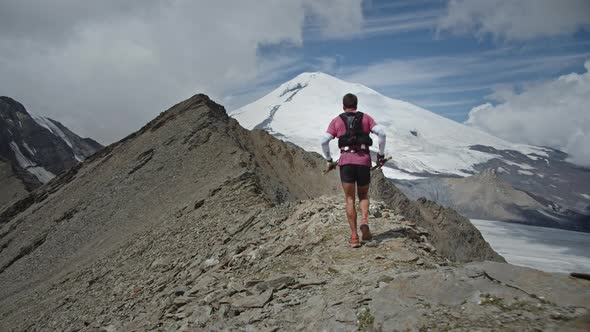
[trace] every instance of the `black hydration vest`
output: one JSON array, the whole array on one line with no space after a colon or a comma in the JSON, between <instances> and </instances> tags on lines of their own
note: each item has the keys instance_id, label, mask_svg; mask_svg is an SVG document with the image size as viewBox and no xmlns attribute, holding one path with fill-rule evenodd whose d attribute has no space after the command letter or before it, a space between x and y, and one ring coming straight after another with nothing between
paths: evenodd
<instances>
[{"instance_id":1,"label":"black hydration vest","mask_svg":"<svg viewBox=\"0 0 590 332\"><path fill-rule=\"evenodd\" d=\"M372 144L372 140L368 133L363 132L362 127L363 112L346 112L339 115L339 116L343 121L346 127L346 133L338 138L338 145L342 152L368 152L369 148Z\"/></svg>"}]
</instances>

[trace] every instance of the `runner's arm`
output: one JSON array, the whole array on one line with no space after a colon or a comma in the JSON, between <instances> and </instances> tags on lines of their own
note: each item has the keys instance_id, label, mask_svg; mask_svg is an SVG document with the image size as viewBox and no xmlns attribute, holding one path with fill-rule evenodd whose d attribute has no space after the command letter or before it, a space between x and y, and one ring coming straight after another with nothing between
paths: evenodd
<instances>
[{"instance_id":1,"label":"runner's arm","mask_svg":"<svg viewBox=\"0 0 590 332\"><path fill-rule=\"evenodd\" d=\"M385 151L386 135L385 128L380 125L375 125L370 131L378 136L379 155L385 155Z\"/></svg>"},{"instance_id":2,"label":"runner's arm","mask_svg":"<svg viewBox=\"0 0 590 332\"><path fill-rule=\"evenodd\" d=\"M331 160L331 157L329 143L334 137L334 136L328 133L324 133L320 141L322 148L323 153L326 160Z\"/></svg>"}]
</instances>

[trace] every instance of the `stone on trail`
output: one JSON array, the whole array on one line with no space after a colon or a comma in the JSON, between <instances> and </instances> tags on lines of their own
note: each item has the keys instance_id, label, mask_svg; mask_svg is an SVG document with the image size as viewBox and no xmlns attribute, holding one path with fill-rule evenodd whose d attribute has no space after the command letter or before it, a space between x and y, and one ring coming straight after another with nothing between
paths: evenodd
<instances>
[{"instance_id":1,"label":"stone on trail","mask_svg":"<svg viewBox=\"0 0 590 332\"><path fill-rule=\"evenodd\" d=\"M259 283L255 286L256 288L257 289L263 291L268 289L272 289L279 290L297 283L297 278L292 276L282 276L277 278Z\"/></svg>"},{"instance_id":2,"label":"stone on trail","mask_svg":"<svg viewBox=\"0 0 590 332\"><path fill-rule=\"evenodd\" d=\"M173 290L174 295L179 296L183 295L188 292L188 288L183 286L184 287L178 287Z\"/></svg>"},{"instance_id":3,"label":"stone on trail","mask_svg":"<svg viewBox=\"0 0 590 332\"><path fill-rule=\"evenodd\" d=\"M267 303L271 301L273 295L274 289L270 289L258 295L254 295L243 297L233 300L229 303L234 307L241 308L260 308L264 307Z\"/></svg>"},{"instance_id":4,"label":"stone on trail","mask_svg":"<svg viewBox=\"0 0 590 332\"><path fill-rule=\"evenodd\" d=\"M413 253L412 253L405 249L401 249L393 252L387 257L393 261L405 263L414 262L418 260L419 256Z\"/></svg>"},{"instance_id":5,"label":"stone on trail","mask_svg":"<svg viewBox=\"0 0 590 332\"><path fill-rule=\"evenodd\" d=\"M363 245L370 248L372 248L378 247L379 244L378 243L376 240L372 240L367 242Z\"/></svg>"},{"instance_id":6,"label":"stone on trail","mask_svg":"<svg viewBox=\"0 0 590 332\"><path fill-rule=\"evenodd\" d=\"M206 268L208 268L216 265L219 264L219 260L216 258L209 258L203 262L203 266Z\"/></svg>"},{"instance_id":7,"label":"stone on trail","mask_svg":"<svg viewBox=\"0 0 590 332\"><path fill-rule=\"evenodd\" d=\"M199 306L191 309L192 313L189 317L189 321L196 325L198 327L204 326L209 320L210 319L213 312L213 308L211 306L205 305L207 306Z\"/></svg>"},{"instance_id":8,"label":"stone on trail","mask_svg":"<svg viewBox=\"0 0 590 332\"><path fill-rule=\"evenodd\" d=\"M181 296L179 297L178 297L173 300L173 304L178 307L183 306L190 302L192 300L187 297Z\"/></svg>"}]
</instances>

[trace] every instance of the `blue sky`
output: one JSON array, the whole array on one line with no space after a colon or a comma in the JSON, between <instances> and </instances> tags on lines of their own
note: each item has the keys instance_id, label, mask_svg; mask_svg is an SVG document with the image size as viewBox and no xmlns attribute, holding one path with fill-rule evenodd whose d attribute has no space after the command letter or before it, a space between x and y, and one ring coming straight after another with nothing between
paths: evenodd
<instances>
[{"instance_id":1,"label":"blue sky","mask_svg":"<svg viewBox=\"0 0 590 332\"><path fill-rule=\"evenodd\" d=\"M318 37L317 27L310 21L304 31L304 41L302 47L289 44L264 45L259 48L259 54L264 57L285 56L297 59L284 73L268 84L267 91L302 71L323 71L343 79L365 84L390 97L405 100L457 121L464 122L472 108L486 102L497 102L489 96L498 90L519 91L523 86L553 79L563 74L585 72L584 63L590 56L590 31L582 24L573 32L532 38L524 40L514 40L491 33L480 35L469 33L460 34L440 29L439 22L449 9L447 1L432 0L428 1L365 1L362 5L364 23L359 33L342 38L328 38Z\"/></svg>"}]
</instances>

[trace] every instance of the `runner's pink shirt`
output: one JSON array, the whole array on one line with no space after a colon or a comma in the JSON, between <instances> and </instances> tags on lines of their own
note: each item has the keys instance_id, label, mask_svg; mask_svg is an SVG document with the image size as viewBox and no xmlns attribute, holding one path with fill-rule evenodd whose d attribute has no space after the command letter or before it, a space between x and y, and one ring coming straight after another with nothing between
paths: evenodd
<instances>
[{"instance_id":1,"label":"runner's pink shirt","mask_svg":"<svg viewBox=\"0 0 590 332\"><path fill-rule=\"evenodd\" d=\"M349 164L371 166L371 159L370 154L366 153L341 153L338 165L341 166ZM346 132L346 126L342 119L338 116L331 121L327 130L327 133L337 138L345 134ZM370 132L377 124L374 119L370 116L368 114L364 113L362 121L362 128L364 132Z\"/></svg>"}]
</instances>

